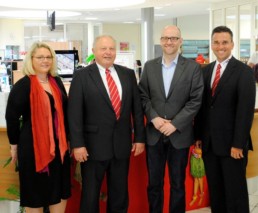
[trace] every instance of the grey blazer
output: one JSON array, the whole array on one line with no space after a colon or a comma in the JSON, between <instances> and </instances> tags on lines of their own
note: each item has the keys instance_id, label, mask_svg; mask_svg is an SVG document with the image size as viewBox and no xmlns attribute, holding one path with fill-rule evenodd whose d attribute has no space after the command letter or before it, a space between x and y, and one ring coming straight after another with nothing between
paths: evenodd
<instances>
[{"instance_id":1,"label":"grey blazer","mask_svg":"<svg viewBox=\"0 0 258 213\"><path fill-rule=\"evenodd\" d=\"M151 120L157 116L171 120L172 124L178 129L174 133L169 136L171 144L177 149L189 147L194 142L193 125L193 120L201 105L203 89L203 79L200 65L191 59L187 59L179 55L174 75L169 90L168 96L166 98L162 74L162 57L156 58L145 63L141 79L139 85L142 103L147 120L146 130L147 134L147 145L153 145L157 143L161 135L161 133L157 130L155 128L151 121Z\"/></svg>"}]
</instances>

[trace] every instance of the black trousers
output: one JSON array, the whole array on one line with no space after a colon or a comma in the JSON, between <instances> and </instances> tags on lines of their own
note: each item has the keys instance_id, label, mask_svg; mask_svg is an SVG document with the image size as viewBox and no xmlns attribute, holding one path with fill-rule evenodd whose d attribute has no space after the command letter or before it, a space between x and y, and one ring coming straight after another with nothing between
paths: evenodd
<instances>
[{"instance_id":1,"label":"black trousers","mask_svg":"<svg viewBox=\"0 0 258 213\"><path fill-rule=\"evenodd\" d=\"M185 213L185 177L187 162L188 162L189 148L179 149L175 149L171 144L167 137L162 136L158 142L153 146L147 146L146 150L147 152L147 160L148 176L149 180L147 193L148 191L149 211L151 213L163 213L164 189L163 191L164 183L164 178L166 162L168 164L170 180L170 190L169 213Z\"/></svg>"},{"instance_id":2,"label":"black trousers","mask_svg":"<svg viewBox=\"0 0 258 213\"><path fill-rule=\"evenodd\" d=\"M210 197L210 202L212 213L249 213L249 202L247 186L246 177L247 151L243 153L245 157L242 159L234 159L229 156L218 156L213 153L211 149L208 152L203 154L203 158L205 166L207 180Z\"/></svg>"},{"instance_id":3,"label":"black trousers","mask_svg":"<svg viewBox=\"0 0 258 213\"><path fill-rule=\"evenodd\" d=\"M80 208L80 213L99 213L99 199L102 182L106 173L108 193L107 194L107 213L127 213L128 205L128 180L129 162L129 158L125 159L117 159L113 158L113 159L105 161L97 161L89 160L81 164L82 184L82 190Z\"/></svg>"}]
</instances>

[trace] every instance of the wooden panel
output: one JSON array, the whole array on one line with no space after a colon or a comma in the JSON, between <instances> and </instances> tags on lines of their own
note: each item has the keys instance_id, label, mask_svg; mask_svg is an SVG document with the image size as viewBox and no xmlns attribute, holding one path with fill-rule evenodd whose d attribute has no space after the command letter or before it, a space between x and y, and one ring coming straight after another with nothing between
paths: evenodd
<instances>
[{"instance_id":1,"label":"wooden panel","mask_svg":"<svg viewBox=\"0 0 258 213\"><path fill-rule=\"evenodd\" d=\"M22 72L19 70L15 70L17 71L13 71L13 80L12 84L14 84L20 79L24 76Z\"/></svg>"},{"instance_id":2,"label":"wooden panel","mask_svg":"<svg viewBox=\"0 0 258 213\"><path fill-rule=\"evenodd\" d=\"M45 41L43 42L49 45L49 46L55 50L69 50L69 43L67 42L57 42Z\"/></svg>"},{"instance_id":3,"label":"wooden panel","mask_svg":"<svg viewBox=\"0 0 258 213\"><path fill-rule=\"evenodd\" d=\"M80 41L73 41L61 42L57 42L45 41L43 42L47 44L55 50L73 50L74 47L75 49L79 51L78 52L80 63L83 62L82 57L82 42Z\"/></svg>"},{"instance_id":4,"label":"wooden panel","mask_svg":"<svg viewBox=\"0 0 258 213\"><path fill-rule=\"evenodd\" d=\"M257 155L258 147L258 113L255 113L254 115L254 119L251 131L251 135L253 144L253 147L254 151L249 151L248 159L247 174L247 178L249 178L253 177L258 176L258 168L257 164L258 160L258 153Z\"/></svg>"},{"instance_id":5,"label":"wooden panel","mask_svg":"<svg viewBox=\"0 0 258 213\"><path fill-rule=\"evenodd\" d=\"M6 190L11 186L14 185L18 190L19 186L18 172L15 172L15 167L14 165L10 163L9 165L4 168L3 167L7 160L9 159L10 155L10 148L8 140L7 135L6 129L2 128L1 127L0 136L0 162L0 198L11 199L17 199L17 197L8 193Z\"/></svg>"},{"instance_id":6,"label":"wooden panel","mask_svg":"<svg viewBox=\"0 0 258 213\"><path fill-rule=\"evenodd\" d=\"M23 61L19 61L15 62L17 63L17 70L22 70L23 66Z\"/></svg>"}]
</instances>

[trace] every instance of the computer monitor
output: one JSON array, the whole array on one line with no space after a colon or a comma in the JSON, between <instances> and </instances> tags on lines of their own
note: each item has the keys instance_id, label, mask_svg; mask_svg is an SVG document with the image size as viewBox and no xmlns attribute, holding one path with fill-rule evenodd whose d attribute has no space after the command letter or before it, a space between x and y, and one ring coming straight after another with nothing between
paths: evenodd
<instances>
[{"instance_id":1,"label":"computer monitor","mask_svg":"<svg viewBox=\"0 0 258 213\"><path fill-rule=\"evenodd\" d=\"M55 50L57 62L57 71L59 76L65 79L67 79L71 80L72 77L75 69L75 61L76 51L74 50Z\"/></svg>"}]
</instances>

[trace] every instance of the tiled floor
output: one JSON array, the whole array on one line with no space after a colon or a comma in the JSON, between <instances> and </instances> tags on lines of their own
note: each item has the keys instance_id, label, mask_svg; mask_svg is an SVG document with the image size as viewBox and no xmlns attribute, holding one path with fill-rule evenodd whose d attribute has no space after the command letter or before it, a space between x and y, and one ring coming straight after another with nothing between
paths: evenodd
<instances>
[{"instance_id":1,"label":"tiled floor","mask_svg":"<svg viewBox=\"0 0 258 213\"><path fill-rule=\"evenodd\" d=\"M249 195L250 211L250 213L258 213L258 191L256 192L251 195ZM209 207L204 208L195 210L187 211L187 213L211 213L211 211Z\"/></svg>"}]
</instances>

